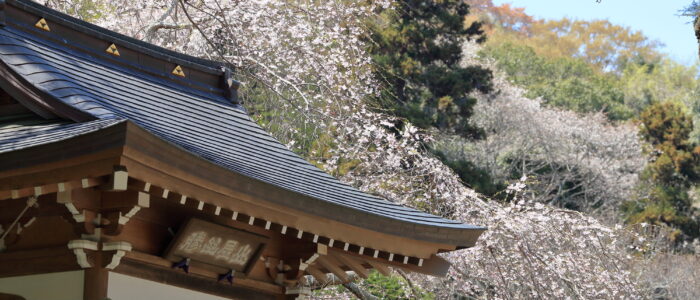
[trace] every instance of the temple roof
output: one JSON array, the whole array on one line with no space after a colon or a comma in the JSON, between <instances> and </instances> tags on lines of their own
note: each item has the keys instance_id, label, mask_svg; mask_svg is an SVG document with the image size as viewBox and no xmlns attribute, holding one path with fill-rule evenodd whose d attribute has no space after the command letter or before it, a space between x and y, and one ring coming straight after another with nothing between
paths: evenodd
<instances>
[{"instance_id":1,"label":"temple roof","mask_svg":"<svg viewBox=\"0 0 700 300\"><path fill-rule=\"evenodd\" d=\"M243 107L233 102L220 82L225 73L216 63L177 53L138 41L72 18L28 1L6 1L16 11L5 9L7 25L0 29L0 62L16 79L37 90L47 103L21 103L44 117L59 117L48 122L0 120L0 153L51 143L95 131L124 122L131 122L176 147L231 171L274 186L330 204L397 221L434 229L436 242L448 242L456 246L471 246L475 240L473 232L482 232L484 228L465 224L409 208L357 190L322 171L285 147L252 120ZM52 30L48 31L34 26L43 17ZM120 56L104 52L112 43L120 50ZM183 70L184 77L171 72L178 66ZM337 220L343 216L327 216Z\"/></svg>"}]
</instances>

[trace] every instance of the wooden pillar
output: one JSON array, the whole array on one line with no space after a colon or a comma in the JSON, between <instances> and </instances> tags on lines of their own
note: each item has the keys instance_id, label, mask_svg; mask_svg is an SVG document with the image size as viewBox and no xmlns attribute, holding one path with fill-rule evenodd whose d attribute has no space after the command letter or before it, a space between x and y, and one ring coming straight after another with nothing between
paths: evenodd
<instances>
[{"instance_id":1,"label":"wooden pillar","mask_svg":"<svg viewBox=\"0 0 700 300\"><path fill-rule=\"evenodd\" d=\"M109 271L103 267L103 253L100 251L95 251L95 264L93 267L84 269L84 290L83 294L84 300L105 300L107 297Z\"/></svg>"}]
</instances>

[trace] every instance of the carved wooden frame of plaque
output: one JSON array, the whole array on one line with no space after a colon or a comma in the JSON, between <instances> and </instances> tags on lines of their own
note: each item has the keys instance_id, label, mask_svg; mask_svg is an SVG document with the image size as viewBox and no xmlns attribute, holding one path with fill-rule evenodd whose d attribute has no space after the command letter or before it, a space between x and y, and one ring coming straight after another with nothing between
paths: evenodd
<instances>
[{"instance_id":1,"label":"carved wooden frame of plaque","mask_svg":"<svg viewBox=\"0 0 700 300\"><path fill-rule=\"evenodd\" d=\"M268 237L238 229L194 218L191 218L179 231L166 250L163 258L176 262L186 258L190 258L190 263L213 271L222 273L231 270L243 273L247 275L261 255L269 239ZM238 244L249 245L253 245L249 256L244 264L235 264L221 258L217 258L217 254L223 249L223 245L230 241L234 241ZM191 252L187 253L183 248L184 245L192 245L191 240L195 235L199 238L201 232L207 233L202 243L206 244L212 239L220 238L219 246L214 254L210 254L202 252L203 247L196 248L193 246L186 249L195 249Z\"/></svg>"}]
</instances>

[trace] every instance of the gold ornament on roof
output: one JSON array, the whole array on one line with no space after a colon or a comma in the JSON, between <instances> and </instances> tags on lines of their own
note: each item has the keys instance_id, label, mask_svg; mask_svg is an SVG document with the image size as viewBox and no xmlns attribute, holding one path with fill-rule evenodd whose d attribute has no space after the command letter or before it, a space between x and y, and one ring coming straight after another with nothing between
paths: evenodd
<instances>
[{"instance_id":1,"label":"gold ornament on roof","mask_svg":"<svg viewBox=\"0 0 700 300\"><path fill-rule=\"evenodd\" d=\"M35 22L35 27L46 31L50 31L50 28L47 22L44 18L42 18L38 20L36 24Z\"/></svg>"},{"instance_id":2,"label":"gold ornament on roof","mask_svg":"<svg viewBox=\"0 0 700 300\"><path fill-rule=\"evenodd\" d=\"M178 65L173 69L172 74L177 75L175 76L185 77L185 74L181 66Z\"/></svg>"},{"instance_id":3,"label":"gold ornament on roof","mask_svg":"<svg viewBox=\"0 0 700 300\"><path fill-rule=\"evenodd\" d=\"M106 50L107 53L117 56L120 56L120 54L116 45L115 44L111 44Z\"/></svg>"}]
</instances>

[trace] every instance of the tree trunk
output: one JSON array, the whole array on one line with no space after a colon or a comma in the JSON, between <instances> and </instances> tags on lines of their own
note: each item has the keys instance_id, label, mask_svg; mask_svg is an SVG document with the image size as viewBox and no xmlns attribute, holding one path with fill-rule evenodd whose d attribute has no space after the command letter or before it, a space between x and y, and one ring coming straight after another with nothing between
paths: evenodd
<instances>
[{"instance_id":1,"label":"tree trunk","mask_svg":"<svg viewBox=\"0 0 700 300\"><path fill-rule=\"evenodd\" d=\"M694 23L694 29L696 37L696 39L698 42L698 54L700 57L700 12L696 12L696 15Z\"/></svg>"},{"instance_id":2,"label":"tree trunk","mask_svg":"<svg viewBox=\"0 0 700 300\"><path fill-rule=\"evenodd\" d=\"M348 283L344 283L343 286L355 295L358 299L363 300L379 300L379 298L371 294L365 290L356 285L355 283L350 282Z\"/></svg>"}]
</instances>

